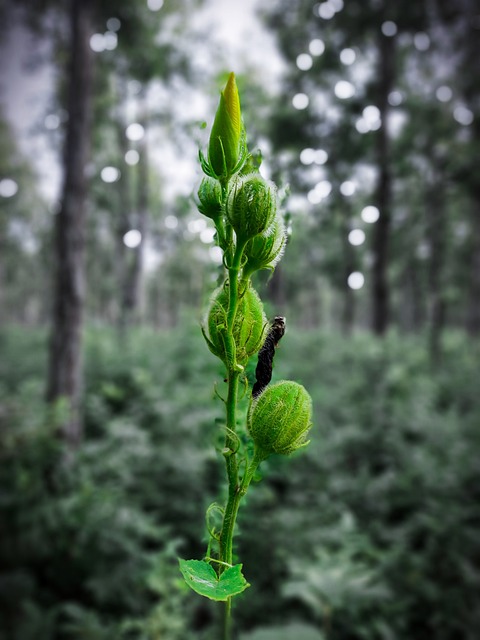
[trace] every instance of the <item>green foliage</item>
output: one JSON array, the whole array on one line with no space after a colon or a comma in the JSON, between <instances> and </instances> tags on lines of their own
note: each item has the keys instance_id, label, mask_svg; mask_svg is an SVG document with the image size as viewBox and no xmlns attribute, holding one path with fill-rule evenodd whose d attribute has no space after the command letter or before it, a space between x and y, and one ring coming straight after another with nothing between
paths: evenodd
<instances>
[{"instance_id":1,"label":"green foliage","mask_svg":"<svg viewBox=\"0 0 480 640\"><path fill-rule=\"evenodd\" d=\"M318 640L323 640L324 636L317 630L312 627L306 625L293 623L286 626L259 629L250 634L241 635L241 640Z\"/></svg>"},{"instance_id":2,"label":"green foliage","mask_svg":"<svg viewBox=\"0 0 480 640\"><path fill-rule=\"evenodd\" d=\"M291 330L280 346L273 378L297 378L312 391L318 434L299 458L270 457L261 468L264 478L247 497L247 508L240 512L238 550L251 585L236 606L237 625L242 635L297 631L339 640L351 636L373 640L395 637L475 640L478 625L480 578L478 571L480 506L478 466L480 409L477 382L480 374L478 350L460 334L446 334L443 363L432 371L423 339L392 334L381 342L366 334L346 339L337 335ZM87 331L86 439L75 465L64 464L62 444L54 435L62 414L45 410L41 396L46 342L43 334L16 329L1 332L0 395L0 594L1 640L40 640L102 638L145 640L184 640L216 637L208 600L182 588L176 556L201 557L205 509L221 492L221 467L211 445L224 446L217 434L224 406L220 400L212 403L211 380L224 378L213 357L208 359L197 324L185 317L176 329L167 332L137 331L121 342L111 330L97 328ZM312 344L320 357L312 357Z\"/></svg>"},{"instance_id":3,"label":"green foliage","mask_svg":"<svg viewBox=\"0 0 480 640\"><path fill-rule=\"evenodd\" d=\"M74 463L66 459L57 429L61 422L61 407L48 411L43 404L41 377L45 340L19 340L18 331L2 334L6 354L19 363L18 371L23 373L23 379L12 377L3 368L1 378L1 463L0 518L2 531L0 601L3 640L51 639L60 634L69 638L152 638L185 639L187 618L180 614L186 596L179 586L176 564L177 548L164 542L172 537L170 523L176 522L174 538L188 544L188 537L195 534L191 521L201 520L202 495L195 496L195 485L203 476L202 493L212 478L210 457L202 449L203 434L196 432L197 450L179 445L176 458L172 458L164 442L186 441L185 433L204 421L207 430L216 412L196 403L190 416L185 401L171 395L171 403L158 405L157 381L153 376L155 364L149 360L152 335L138 336L133 347L121 353L117 336L98 331L88 335L87 369L90 374L86 397L87 438ZM177 367L177 357L192 348L187 336L171 345L172 366ZM189 358L174 373L165 368L165 388L171 385ZM183 420L175 410L178 405L186 410ZM182 505L186 491L193 501ZM166 342L158 347L168 353Z\"/></svg>"}]
</instances>

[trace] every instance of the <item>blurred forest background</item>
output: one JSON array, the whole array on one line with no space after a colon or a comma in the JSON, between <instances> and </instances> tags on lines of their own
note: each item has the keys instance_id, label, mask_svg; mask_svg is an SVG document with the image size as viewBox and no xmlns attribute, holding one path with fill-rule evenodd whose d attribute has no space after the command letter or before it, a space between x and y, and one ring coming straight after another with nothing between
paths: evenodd
<instances>
[{"instance_id":1,"label":"blurred forest background","mask_svg":"<svg viewBox=\"0 0 480 640\"><path fill-rule=\"evenodd\" d=\"M272 278L266 273L257 283L270 315L286 315L289 329L276 356L274 378L294 378L305 385L315 401L312 443L298 458L265 462L265 475L241 510L238 552L252 586L240 598L235 613L241 640L477 640L480 634L480 48L479 0L398 2L391 0L278 0L270 2L215 0L3 0L0 6L1 91L0 136L0 640L213 640L217 610L183 586L176 559L204 555L206 505L220 497L223 481L218 424L223 412L212 390L224 375L205 345L198 325L221 270L211 224L197 212L194 199L201 175L196 153L205 146L220 92L229 71L236 72L251 149L263 152L262 174L279 183L290 234L286 255Z\"/></svg>"}]
</instances>

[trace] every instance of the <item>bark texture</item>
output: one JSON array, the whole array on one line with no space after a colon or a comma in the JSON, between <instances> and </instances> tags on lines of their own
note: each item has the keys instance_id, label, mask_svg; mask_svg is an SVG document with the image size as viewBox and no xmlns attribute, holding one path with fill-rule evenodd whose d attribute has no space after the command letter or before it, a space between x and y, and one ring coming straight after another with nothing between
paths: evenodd
<instances>
[{"instance_id":1,"label":"bark texture","mask_svg":"<svg viewBox=\"0 0 480 640\"><path fill-rule=\"evenodd\" d=\"M72 448L79 443L82 433L80 410L82 387L82 330L85 293L85 243L87 182L85 171L90 148L92 96L93 56L89 43L93 31L92 22L92 0L72 0L70 7L71 35L71 50L68 74L68 121L64 152L64 178L60 208L55 221L55 256L56 262L54 288L53 319L51 333L48 376L47 398L51 403L63 397L68 401L68 416L63 426L65 439Z\"/></svg>"}]
</instances>

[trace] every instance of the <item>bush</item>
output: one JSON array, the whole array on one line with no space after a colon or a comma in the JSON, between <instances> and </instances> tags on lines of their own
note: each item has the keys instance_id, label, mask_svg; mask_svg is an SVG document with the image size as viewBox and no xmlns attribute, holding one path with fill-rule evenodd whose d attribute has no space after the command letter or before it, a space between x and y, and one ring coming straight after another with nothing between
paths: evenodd
<instances>
[{"instance_id":1,"label":"bush","mask_svg":"<svg viewBox=\"0 0 480 640\"><path fill-rule=\"evenodd\" d=\"M240 551L252 586L242 596L235 613L245 640L290 631L298 623L331 640L399 638L449 640L474 640L480 627L480 488L480 401L478 397L479 359L463 335L446 335L444 363L432 372L421 339L391 335L381 342L368 335L345 337L293 331L285 336L275 359L275 378L295 378L311 390L315 407L311 443L300 459L271 458L266 464L265 480L253 489L240 516ZM214 357L206 357L199 328L187 320L175 330L160 334L145 330L132 332L120 347L114 331L99 328L88 332L86 353L85 440L73 463L67 464L57 433L62 407L47 409L42 402L46 338L39 333L3 332L0 342L9 360L0 365L0 640L158 640L211 639L212 611L181 586L175 556L200 556L204 508L218 497L221 456L210 453L222 407L211 403L213 381L224 384Z\"/></svg>"}]
</instances>

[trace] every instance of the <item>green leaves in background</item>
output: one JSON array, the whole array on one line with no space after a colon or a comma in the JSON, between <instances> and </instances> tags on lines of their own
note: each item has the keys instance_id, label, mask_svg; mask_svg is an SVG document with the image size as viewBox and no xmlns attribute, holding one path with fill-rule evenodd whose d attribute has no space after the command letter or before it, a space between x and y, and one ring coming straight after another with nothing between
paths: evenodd
<instances>
[{"instance_id":1,"label":"green leaves in background","mask_svg":"<svg viewBox=\"0 0 480 640\"><path fill-rule=\"evenodd\" d=\"M246 589L249 585L241 572L242 564L235 565L227 569L218 577L212 566L205 561L193 560L185 560L179 559L180 569L187 584L197 593L210 599L217 601L225 601L230 597L238 595Z\"/></svg>"}]
</instances>

